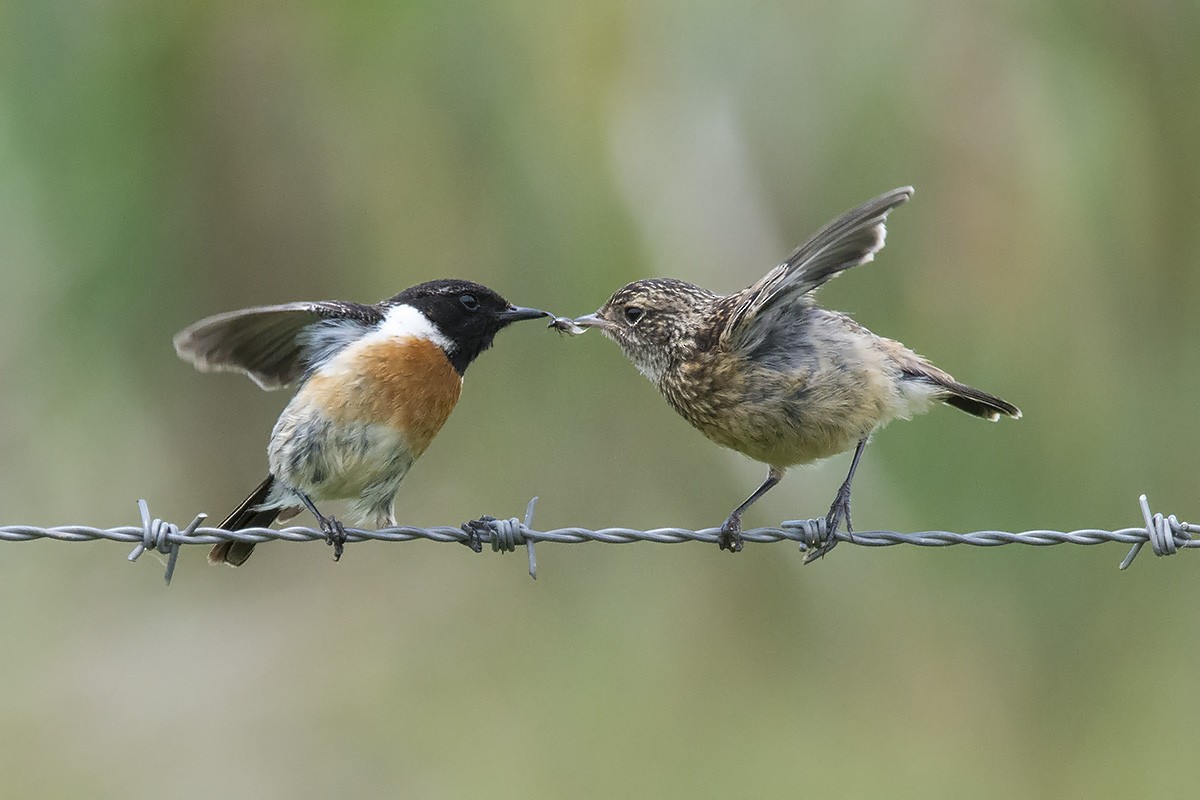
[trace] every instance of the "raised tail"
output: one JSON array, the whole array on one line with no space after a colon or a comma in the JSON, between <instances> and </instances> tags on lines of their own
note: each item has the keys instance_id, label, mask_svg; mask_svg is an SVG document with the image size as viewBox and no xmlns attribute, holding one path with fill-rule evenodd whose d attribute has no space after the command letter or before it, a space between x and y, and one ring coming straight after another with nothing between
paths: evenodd
<instances>
[{"instance_id":1,"label":"raised tail","mask_svg":"<svg viewBox=\"0 0 1200 800\"><path fill-rule=\"evenodd\" d=\"M233 531L256 527L268 527L279 517L283 509L277 508L258 510L257 507L266 501L274 483L274 475L270 475L220 524L220 528ZM224 563L234 567L241 566L251 555L255 547L254 543L231 541L224 541L213 546L208 557L209 563L214 564Z\"/></svg>"}]
</instances>

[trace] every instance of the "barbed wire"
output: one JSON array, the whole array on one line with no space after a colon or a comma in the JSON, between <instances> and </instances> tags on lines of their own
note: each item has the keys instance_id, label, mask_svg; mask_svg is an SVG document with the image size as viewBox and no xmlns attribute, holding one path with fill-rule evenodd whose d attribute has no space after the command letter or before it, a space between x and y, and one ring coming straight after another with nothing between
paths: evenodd
<instances>
[{"instance_id":1,"label":"barbed wire","mask_svg":"<svg viewBox=\"0 0 1200 800\"><path fill-rule=\"evenodd\" d=\"M789 520L774 528L759 528L743 531L743 541L755 543L795 541L806 554L804 564L824 556L834 545L841 542L874 548L902 544L937 547L961 544L990 547L1012 544L1051 546L1062 544L1093 545L1116 541L1133 545L1118 567L1124 571L1148 542L1157 556L1173 555L1180 549L1200 547L1199 525L1181 522L1173 515L1152 514L1145 494L1139 497L1144 526L1114 530L1082 529L1073 531L1033 530L1016 533L988 530L963 533L928 531L907 534L891 531L837 531L829 538L826 519ZM643 541L670 544L692 541L716 543L720 528L696 530L675 527L640 530L618 527L595 529L569 527L537 532L532 527L537 496L529 501L524 519L498 519L486 516L457 527L426 527L400 526L375 530L345 528L347 543L367 541L403 542L418 539L466 544L479 553L485 540L493 551L511 552L524 545L527 550L530 577L536 579L537 568L534 545L539 542L624 544ZM146 500L137 501L143 525L102 529L79 525L44 527L21 525L0 526L0 541L26 541L44 539L73 542L103 539L137 544L127 558L134 562L149 549L168 555L164 579L170 584L181 545L210 545L225 541L259 543L275 540L296 542L326 540L326 533L309 527L249 528L236 531L201 526L207 515L199 514L184 528L151 516Z\"/></svg>"}]
</instances>

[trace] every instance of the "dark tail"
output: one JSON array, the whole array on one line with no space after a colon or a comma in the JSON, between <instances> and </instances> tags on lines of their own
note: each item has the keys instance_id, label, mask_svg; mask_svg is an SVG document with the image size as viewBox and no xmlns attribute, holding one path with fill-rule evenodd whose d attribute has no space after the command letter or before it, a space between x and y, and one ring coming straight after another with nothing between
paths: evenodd
<instances>
[{"instance_id":1,"label":"dark tail","mask_svg":"<svg viewBox=\"0 0 1200 800\"><path fill-rule=\"evenodd\" d=\"M266 479L220 524L220 528L233 531L256 527L269 527L281 513L282 509L255 510L257 506L265 502L274 482L274 475L268 475ZM243 565L252 553L256 544L234 541L226 541L214 545L209 554L208 561L212 564L224 563L234 567Z\"/></svg>"},{"instance_id":2,"label":"dark tail","mask_svg":"<svg viewBox=\"0 0 1200 800\"><path fill-rule=\"evenodd\" d=\"M1017 419L1021 417L1021 412L1017 407L997 397L977 389L954 381L943 384L948 392L942 399L947 404L973 415L996 422L1002 415Z\"/></svg>"},{"instance_id":3,"label":"dark tail","mask_svg":"<svg viewBox=\"0 0 1200 800\"><path fill-rule=\"evenodd\" d=\"M1017 407L995 396L956 381L947 373L907 350L897 343L890 342L894 349L900 349L905 357L902 362L902 374L905 378L918 380L935 386L941 390L937 396L942 402L978 417L997 422L1004 415L1018 420L1023 415Z\"/></svg>"}]
</instances>

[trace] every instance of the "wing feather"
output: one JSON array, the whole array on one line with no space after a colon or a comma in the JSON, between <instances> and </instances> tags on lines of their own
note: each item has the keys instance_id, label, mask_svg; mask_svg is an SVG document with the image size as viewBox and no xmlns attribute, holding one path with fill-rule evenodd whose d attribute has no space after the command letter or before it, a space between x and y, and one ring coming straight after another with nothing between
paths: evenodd
<instances>
[{"instance_id":1,"label":"wing feather","mask_svg":"<svg viewBox=\"0 0 1200 800\"><path fill-rule=\"evenodd\" d=\"M331 320L367 327L380 321L383 313L375 306L338 301L300 302L250 308L214 315L189 326L173 338L177 354L201 371L233 371L245 373L263 389L276 389L292 383L303 374L308 341L301 334L312 326Z\"/></svg>"},{"instance_id":2,"label":"wing feather","mask_svg":"<svg viewBox=\"0 0 1200 800\"><path fill-rule=\"evenodd\" d=\"M826 225L793 252L789 258L766 274L763 278L737 295L739 299L721 337L722 343L727 345L743 336L763 311L771 306L803 298L840 272L871 261L884 244L886 235L885 220L891 210L909 199L914 193L913 188L907 186L895 189L845 213Z\"/></svg>"}]
</instances>

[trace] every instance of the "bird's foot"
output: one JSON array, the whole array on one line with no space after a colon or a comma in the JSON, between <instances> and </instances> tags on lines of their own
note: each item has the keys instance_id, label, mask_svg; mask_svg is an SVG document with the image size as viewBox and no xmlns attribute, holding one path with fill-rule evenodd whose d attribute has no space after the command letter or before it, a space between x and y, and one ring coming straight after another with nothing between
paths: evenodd
<instances>
[{"instance_id":1,"label":"bird's foot","mask_svg":"<svg viewBox=\"0 0 1200 800\"><path fill-rule=\"evenodd\" d=\"M741 551L743 547L743 541L741 531L741 523L740 514L730 514L722 526L717 541L720 549L735 553Z\"/></svg>"},{"instance_id":2,"label":"bird's foot","mask_svg":"<svg viewBox=\"0 0 1200 800\"><path fill-rule=\"evenodd\" d=\"M491 531L491 524L497 519L489 515L485 515L478 519L470 521L461 525L461 529L467 534L467 538L462 541L462 544L467 545L474 553L481 553L483 548L482 539L482 533L487 532L490 537Z\"/></svg>"},{"instance_id":3,"label":"bird's foot","mask_svg":"<svg viewBox=\"0 0 1200 800\"><path fill-rule=\"evenodd\" d=\"M825 540L817 547L807 553L804 559L804 563L809 563L814 560L822 557L834 548L838 541L835 535L840 525L844 521L847 533L852 536L853 531L851 519L850 494L849 487L844 484L839 489L834 501L825 519L826 525Z\"/></svg>"},{"instance_id":4,"label":"bird's foot","mask_svg":"<svg viewBox=\"0 0 1200 800\"><path fill-rule=\"evenodd\" d=\"M842 521L844 521L848 534L853 532L851 520L851 496L849 487L843 484L840 488L826 518L830 537L834 534Z\"/></svg>"},{"instance_id":5,"label":"bird's foot","mask_svg":"<svg viewBox=\"0 0 1200 800\"><path fill-rule=\"evenodd\" d=\"M320 527L326 538L326 543L334 548L334 561L340 561L344 551L344 546L348 538L344 527L342 523L334 517L320 517Z\"/></svg>"}]
</instances>

